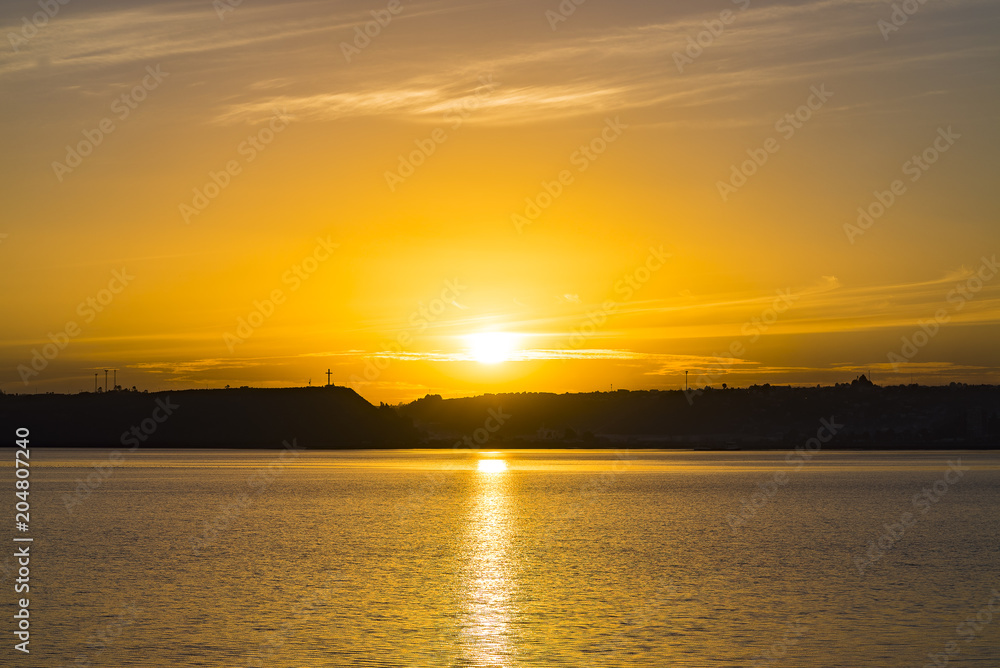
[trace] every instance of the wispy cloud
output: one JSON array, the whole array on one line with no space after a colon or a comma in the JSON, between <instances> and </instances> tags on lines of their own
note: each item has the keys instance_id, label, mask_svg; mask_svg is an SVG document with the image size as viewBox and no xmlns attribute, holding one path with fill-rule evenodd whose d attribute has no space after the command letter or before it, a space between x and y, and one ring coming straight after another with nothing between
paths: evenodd
<instances>
[{"instance_id":1,"label":"wispy cloud","mask_svg":"<svg viewBox=\"0 0 1000 668\"><path fill-rule=\"evenodd\" d=\"M232 91L217 107L205 110L207 120L218 123L255 121L282 106L299 119L321 121L360 116L383 116L420 122L435 121L473 88L479 75L492 72L503 85L481 103L470 123L518 124L586 114L619 112L654 106L668 112L656 123L732 124L734 115L718 112L728 105L757 98L771 85L809 84L846 75L937 68L948 62L988 63L1000 48L989 29L998 19L987 3L977 0L921 6L921 18L905 28L912 38L888 50L874 23L886 13L886 4L876 0L828 0L799 4L756 4L736 18L683 75L676 70L672 54L684 51L688 38L704 30L704 21L716 17L716 9L680 16L666 16L658 21L505 40L470 41L464 34L462 16L469 6L439 1L411 4L396 19L401 29L378 36L384 50L374 46L354 62L345 64L337 44L352 39L354 27L371 18L366 10L305 0L293 3L243 3L222 23L209 4L151 4L140 7L64 11L16 52L0 49L0 78L51 79L70 72L76 86L83 73L121 65L168 61L181 70L188 64L209 79L225 80ZM878 113L879 105L871 100L845 104L857 113ZM7 12L0 33L17 32L21 18ZM536 5L512 8L535 20L541 15ZM427 40L447 42L449 48L427 49ZM745 109L740 122L761 112ZM944 93L950 82L944 78L936 83ZM715 108L713 115L693 112Z\"/></svg>"},{"instance_id":2,"label":"wispy cloud","mask_svg":"<svg viewBox=\"0 0 1000 668\"><path fill-rule=\"evenodd\" d=\"M334 120L348 116L386 115L416 121L437 120L446 108L468 92L462 88L485 72L493 73L504 85L479 108L472 123L523 123L575 115L619 112L654 105L668 110L671 118L660 121L724 125L732 122L731 117L692 117L689 112L755 99L770 86L808 85L839 77L943 65L945 61L984 60L997 53L998 47L986 32L939 40L922 28L911 29L925 38L888 52L875 24L886 6L876 1L829 0L798 5L769 5L738 14L735 22L706 51L706 55L682 75L674 66L673 53L685 51L687 38L705 30L703 21L715 15L695 15L669 21L583 33L573 37L470 48L469 57L458 63L425 55L417 69L403 60L388 77L384 70L358 66L357 77L338 77L335 89L261 99L257 96L228 105L215 119L222 122L261 117L277 104L311 120ZM872 100L842 105L856 113L878 113L878 105ZM589 74L566 82L558 73L579 70L580 63L590 63ZM983 3L969 2L937 7L935 13L958 12Z\"/></svg>"}]
</instances>

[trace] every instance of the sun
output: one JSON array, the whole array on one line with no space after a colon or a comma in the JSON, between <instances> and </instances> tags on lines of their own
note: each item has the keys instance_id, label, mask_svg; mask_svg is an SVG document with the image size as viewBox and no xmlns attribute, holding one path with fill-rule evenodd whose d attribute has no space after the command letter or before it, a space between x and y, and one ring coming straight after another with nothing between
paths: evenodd
<instances>
[{"instance_id":1,"label":"sun","mask_svg":"<svg viewBox=\"0 0 1000 668\"><path fill-rule=\"evenodd\" d=\"M477 470L481 472L492 473L505 472L508 467L506 461L499 459L494 460L478 460Z\"/></svg>"},{"instance_id":2,"label":"sun","mask_svg":"<svg viewBox=\"0 0 1000 668\"><path fill-rule=\"evenodd\" d=\"M481 332L465 336L472 359L482 364L497 364L511 360L514 354L519 348L520 335L507 332Z\"/></svg>"}]
</instances>

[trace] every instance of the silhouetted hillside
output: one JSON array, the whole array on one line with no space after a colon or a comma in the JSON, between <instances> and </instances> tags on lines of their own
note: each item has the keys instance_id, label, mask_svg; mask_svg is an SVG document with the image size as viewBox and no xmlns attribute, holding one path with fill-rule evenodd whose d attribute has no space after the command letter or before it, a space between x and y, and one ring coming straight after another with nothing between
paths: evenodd
<instances>
[{"instance_id":1,"label":"silhouetted hillside","mask_svg":"<svg viewBox=\"0 0 1000 668\"><path fill-rule=\"evenodd\" d=\"M415 447L449 447L462 440L465 446L490 443L492 447L539 447L780 448L797 446L816 436L823 420L839 426L826 448L996 448L1000 442L1000 387L963 385L876 387L863 378L851 383L832 387L796 388L764 385L743 389L706 389L686 394L682 391L625 391L577 394L515 393L446 400L433 395L399 407L373 406L349 388L226 389L144 393L123 391L69 395L0 395L0 430L12 440L16 427L29 427L33 447L56 446L243 448L281 448L283 440L295 438L301 447L338 449Z\"/></svg>"},{"instance_id":2,"label":"silhouetted hillside","mask_svg":"<svg viewBox=\"0 0 1000 668\"><path fill-rule=\"evenodd\" d=\"M391 407L374 407L348 387L314 388L195 390L149 393L125 391L68 395L0 395L0 431L12 440L16 427L30 428L32 446L131 446L137 440L143 447L281 448L283 440L297 438L298 445L309 448L351 448L402 447L414 442L415 433Z\"/></svg>"},{"instance_id":3,"label":"silhouetted hillside","mask_svg":"<svg viewBox=\"0 0 1000 668\"><path fill-rule=\"evenodd\" d=\"M994 449L1000 442L1000 387L956 385L936 387L912 386L879 387L862 380L832 387L798 388L763 385L744 389L706 389L688 394L683 391L625 391L579 394L522 393L487 395L472 398L444 399L432 394L398 409L428 436L427 444L449 445L486 427L491 412L501 411L504 424L490 434L490 441L498 447L537 446L589 446L629 444L635 447L784 447L798 445L815 436L824 418L842 425L828 447L897 448L965 447ZM488 426L496 427L496 416Z\"/></svg>"}]
</instances>

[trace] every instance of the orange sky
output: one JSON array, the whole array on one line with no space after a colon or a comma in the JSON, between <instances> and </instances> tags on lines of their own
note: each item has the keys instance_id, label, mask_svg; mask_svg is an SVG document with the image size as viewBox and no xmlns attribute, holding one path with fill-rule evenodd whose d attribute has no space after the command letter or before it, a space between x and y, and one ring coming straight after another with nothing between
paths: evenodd
<instances>
[{"instance_id":1,"label":"orange sky","mask_svg":"<svg viewBox=\"0 0 1000 668\"><path fill-rule=\"evenodd\" d=\"M93 390L94 372L117 367L120 383L146 389L323 384L326 370L372 401L398 402L434 392L449 396L502 391L576 391L682 387L687 369L693 384L832 383L871 369L877 382L999 382L1000 283L992 260L1000 249L996 180L1000 8L989 2L926 3L904 21L884 2L836 0L805 3L586 2L564 17L557 2L246 2L67 3L38 27L37 3L16 1L0 7L3 216L0 220L2 390L9 392Z\"/></svg>"}]
</instances>

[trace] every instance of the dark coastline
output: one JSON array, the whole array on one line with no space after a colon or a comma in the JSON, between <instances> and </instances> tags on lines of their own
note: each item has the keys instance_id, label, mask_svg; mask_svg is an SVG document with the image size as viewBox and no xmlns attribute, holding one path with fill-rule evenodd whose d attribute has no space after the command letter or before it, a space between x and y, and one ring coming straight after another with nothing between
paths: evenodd
<instances>
[{"instance_id":1,"label":"dark coastline","mask_svg":"<svg viewBox=\"0 0 1000 668\"><path fill-rule=\"evenodd\" d=\"M0 428L13 435L16 427L27 427L32 434L32 447L107 447L206 448L281 448L284 441L294 439L304 447L321 449L374 448L414 442L415 434L392 409L373 406L352 390L344 387L320 388L187 390L163 392L120 391L104 393L25 395L0 395Z\"/></svg>"},{"instance_id":2,"label":"dark coastline","mask_svg":"<svg viewBox=\"0 0 1000 668\"><path fill-rule=\"evenodd\" d=\"M1000 443L1000 387L959 385L882 387L857 382L828 387L755 386L743 389L704 389L697 391L624 391L575 394L525 393L496 394L445 400L433 394L401 406L374 406L348 387L261 389L251 388L157 392L118 391L105 393L0 395L0 428L12 437L18 426L30 429L33 447L263 448L279 448L291 438L307 449L358 449L431 447L544 448L772 449L801 446L815 438L829 449L995 449Z\"/></svg>"}]
</instances>

